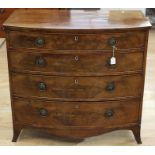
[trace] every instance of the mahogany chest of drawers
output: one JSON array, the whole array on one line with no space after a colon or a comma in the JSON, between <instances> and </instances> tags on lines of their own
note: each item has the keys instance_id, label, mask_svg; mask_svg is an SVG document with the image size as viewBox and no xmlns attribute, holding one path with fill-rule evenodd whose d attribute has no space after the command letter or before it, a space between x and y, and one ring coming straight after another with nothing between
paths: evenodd
<instances>
[{"instance_id":1,"label":"mahogany chest of drawers","mask_svg":"<svg viewBox=\"0 0 155 155\"><path fill-rule=\"evenodd\" d=\"M7 37L7 48L9 71L12 112L13 116L13 129L14 133L13 140L15 142L23 128L27 128L40 129L53 135L73 139L83 139L87 137L101 134L107 132L121 129L128 130L132 130L137 143L141 143L140 133L145 71L147 48L149 30L151 26L148 20L141 16L125 17L132 12L114 12L112 11L107 14L102 11L62 10L57 11L47 10L38 11L36 10L16 10L4 24ZM117 18L112 16L118 14Z\"/></svg>"}]
</instances>

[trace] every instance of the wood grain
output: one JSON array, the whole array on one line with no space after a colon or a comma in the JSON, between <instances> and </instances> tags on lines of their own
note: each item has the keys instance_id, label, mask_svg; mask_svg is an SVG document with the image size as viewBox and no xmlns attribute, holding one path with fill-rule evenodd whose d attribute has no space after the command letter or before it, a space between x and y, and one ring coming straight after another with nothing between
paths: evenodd
<instances>
[{"instance_id":1,"label":"wood grain","mask_svg":"<svg viewBox=\"0 0 155 155\"><path fill-rule=\"evenodd\" d=\"M70 34L65 32L61 33L54 34L54 33L50 34L50 33L47 34L43 31L42 33L38 32L36 33L32 31L27 35L29 33L25 32L15 31L10 31L9 34L8 44L8 48L18 49L22 48L31 49L38 49L47 50L45 49L54 50L108 50L106 49L111 50L112 48L109 44L109 42L111 38L115 38L116 42L116 45L117 49L126 49L139 48L144 47L145 37L147 33L147 32L142 30L134 31L130 31L126 30L122 32L118 33L117 31L115 32L94 34L97 33L97 29L95 32L96 33L80 34L84 31L81 31L81 33L74 33ZM44 40L44 44L40 46L37 45L36 42L38 38L40 38Z\"/></svg>"},{"instance_id":2,"label":"wood grain","mask_svg":"<svg viewBox=\"0 0 155 155\"><path fill-rule=\"evenodd\" d=\"M136 124L138 121L138 116L140 100L138 99L125 100L119 101L97 102L91 102L93 103L85 102L61 102L50 101L32 100L24 99L26 100L16 98L15 100L14 98L14 108L16 111L20 111L20 113L15 113L15 119L17 123L26 124L35 127L39 127L59 129L64 129L73 130L77 127L82 130L90 129L92 128L97 130L99 128L113 128L126 124L135 122ZM47 110L47 114L45 116L40 113L42 109ZM108 116L107 113L108 111L112 111L112 115ZM79 131L79 135L80 137L80 133ZM70 135L66 135L66 137L68 136ZM74 135L70 136L74 137Z\"/></svg>"},{"instance_id":3,"label":"wood grain","mask_svg":"<svg viewBox=\"0 0 155 155\"><path fill-rule=\"evenodd\" d=\"M13 8L0 8L0 38L5 37L5 34L4 29L2 25L3 23L10 15L15 9Z\"/></svg>"},{"instance_id":4,"label":"wood grain","mask_svg":"<svg viewBox=\"0 0 155 155\"><path fill-rule=\"evenodd\" d=\"M125 10L122 16L122 13L118 14L117 19L121 19L117 21L113 20L108 20L108 19L110 12L105 12L101 10L94 11L76 10L54 10L56 11L50 10L40 10L39 12L35 9L22 10L18 9L20 10L15 11L11 16L3 25L8 26L12 29L21 29L25 28L38 29L45 29L62 30L60 29L67 30L75 29L77 30L82 29L89 30L93 30L93 28L96 32L96 29L103 30L115 29L120 30L118 29L133 28L140 28L149 27L151 26L149 22L146 18L135 18L137 17L137 13L132 14L132 11L130 17L125 15ZM109 19L113 18L110 15ZM18 16L19 18L16 17ZM123 16L124 18L121 17Z\"/></svg>"},{"instance_id":5,"label":"wood grain","mask_svg":"<svg viewBox=\"0 0 155 155\"><path fill-rule=\"evenodd\" d=\"M75 19L83 19L82 15L87 16L86 12L82 14L72 11L42 11L50 14L53 12L54 17L52 23L49 18L43 20L38 23L33 21L27 23L27 20L32 19L38 11L29 10L23 17L24 21L17 22L14 16L15 14L18 19L20 17L16 13L9 19L15 19L8 24L5 23L5 28L7 36L8 58L10 81L11 101L13 117L13 130L14 134L12 142L16 141L22 129L31 127L35 129L33 123L36 124L37 121L34 113L39 110L39 114L44 117L49 116L55 123L52 128L60 128L56 131L51 129L51 126L48 120L40 121L38 122L40 130L56 135L77 139L99 134L114 130L126 129L131 130L138 144L141 144L140 130L141 128L141 110L142 106L145 68L147 49L147 44L148 32L150 27L148 19L135 19L133 16L131 20L124 19L117 23L119 28L115 25L115 21L110 21L111 25L107 28L106 27L109 20L105 19L106 22L101 30L98 21L92 22L97 25L89 24L88 23L83 21L87 26L86 27L80 26L82 28L68 27L64 26L64 22L69 23L73 23L64 18L65 21L55 21L55 15L57 18L57 14L66 13L76 13L77 17ZM110 42L115 44L118 50L126 52L126 50L132 51L137 49L143 53L141 60L141 73L134 69L135 73L131 72L127 74L127 72L123 72L119 75L94 76L83 76L79 74L75 78L74 75L64 76L58 75L50 76L40 72L40 75L30 72L22 72L11 69L12 61L9 53L16 50L23 51L23 55L28 50L33 50L33 52L40 53L37 51L46 51L60 50L64 51L69 50L70 55L73 49L74 52L81 50L85 53L88 50L93 50L93 52L98 52L99 50L108 51L112 50L113 45L109 44ZM77 107L82 107L79 111L80 115L77 116L75 121L75 110L72 110L74 102L77 102ZM93 126L94 117L104 123L105 125L102 132L101 129L102 125L97 124ZM24 124L29 121L26 115L27 111L33 115L31 125ZM65 102L61 105L66 114L62 115L59 105L52 102L56 101ZM75 132L70 127L71 134L66 134L65 125L70 126L75 126ZM90 132L82 131L80 127L86 126L90 119L92 121L88 126L88 131L91 130ZM33 102L24 102L24 100L41 99L37 104L30 104ZM108 118L114 116L114 122L106 121L105 116ZM59 120L63 125L61 129L59 122L55 119L57 111ZM14 99L16 96L22 100L19 105ZM139 98L139 100L135 102L130 102L130 98ZM19 10L15 12L24 14L25 10ZM21 27L23 23L32 27ZM46 28L48 22L51 24L51 28ZM104 116L101 116L100 110L104 110ZM47 107L41 108L44 104L41 103L43 100ZM91 16L95 17L96 13L92 12ZM132 114L133 118L130 120L128 116ZM89 118L88 122L83 120L84 118ZM29 19L27 15L31 12L32 13ZM135 27L131 27L131 21ZM45 103L50 100L51 104ZM91 114L87 117L87 112ZM85 117L80 117L85 113ZM117 126L112 126L112 124L117 124ZM95 126L97 126L94 129L90 128ZM54 27L56 22L57 28ZM101 17L99 13L97 17ZM73 24L77 24L75 20ZM60 68L60 72L64 72ZM127 100L122 103L125 98ZM126 115L122 113L126 111ZM78 68L81 70L82 66ZM22 118L23 122L19 119ZM68 16L70 20L70 14ZM110 101L110 104L106 104Z\"/></svg>"},{"instance_id":6,"label":"wood grain","mask_svg":"<svg viewBox=\"0 0 155 155\"><path fill-rule=\"evenodd\" d=\"M7 65L6 48L5 43L0 49L0 72L2 73L0 77L0 106L1 104L0 113L1 113L0 118L1 121L0 126L1 136L0 141L0 145L33 145L31 146L38 145L71 145L69 146L77 145L75 146L84 145L119 145L127 145L125 146L131 145L129 146L137 145L134 141L134 140L130 131L117 131L88 138L81 142L73 142L61 141L57 138L51 137L49 135L36 130L30 130L24 129L18 140L18 143L13 143L9 140L12 138L12 129L11 112L9 94L8 71ZM155 126L152 122L152 118L154 118L155 111L154 100L154 90L155 88L153 83L155 75L155 71L154 67L155 63L155 52L154 54L155 48L154 44L155 42L155 32L153 29L150 33L149 42L148 54L147 58L146 77L145 85L144 100L143 106L142 129L142 133L143 144L141 145L155 145L155 134L154 129L155 131ZM57 132L56 130L55 133Z\"/></svg>"},{"instance_id":7,"label":"wood grain","mask_svg":"<svg viewBox=\"0 0 155 155\"><path fill-rule=\"evenodd\" d=\"M12 87L12 91L15 96L33 98L33 97L38 98L42 98L50 100L80 101L99 101L125 98L132 97L139 97L141 96L142 84L142 80L143 78L141 74L129 75L117 76L95 77L79 77L81 76L75 77L46 76L42 75L26 75L16 74L12 73L11 76ZM40 82L44 84L46 88L43 90L39 89L39 86ZM113 84L115 88L113 89L115 90L108 90L109 85L110 85Z\"/></svg>"},{"instance_id":8,"label":"wood grain","mask_svg":"<svg viewBox=\"0 0 155 155\"><path fill-rule=\"evenodd\" d=\"M27 50L24 53L23 50L10 50L9 54L9 58L11 65L11 70L14 71L24 73L28 73L39 74L43 73L46 75L54 75L75 76L79 76L77 75L86 76L98 76L122 74L125 72L127 73L134 72L142 72L143 68L143 49L132 49L130 50L116 50L115 55L117 60L117 64L115 65L110 65L110 59L112 55L112 51L111 50L107 51L92 51L88 50L84 52L82 51L62 51L64 50L58 51L53 51L49 50L49 51Z\"/></svg>"}]
</instances>

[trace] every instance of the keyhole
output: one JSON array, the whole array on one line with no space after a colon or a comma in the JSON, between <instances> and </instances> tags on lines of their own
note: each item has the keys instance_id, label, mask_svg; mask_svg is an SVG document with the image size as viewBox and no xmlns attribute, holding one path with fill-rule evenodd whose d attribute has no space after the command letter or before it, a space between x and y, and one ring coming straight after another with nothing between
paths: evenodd
<instances>
[{"instance_id":1,"label":"keyhole","mask_svg":"<svg viewBox=\"0 0 155 155\"><path fill-rule=\"evenodd\" d=\"M75 56L75 61L78 61L79 59L79 57L77 56Z\"/></svg>"},{"instance_id":2,"label":"keyhole","mask_svg":"<svg viewBox=\"0 0 155 155\"><path fill-rule=\"evenodd\" d=\"M74 39L76 41L78 41L79 37L78 39L78 36L75 36Z\"/></svg>"},{"instance_id":3,"label":"keyhole","mask_svg":"<svg viewBox=\"0 0 155 155\"><path fill-rule=\"evenodd\" d=\"M74 82L77 86L79 82L76 78Z\"/></svg>"}]
</instances>

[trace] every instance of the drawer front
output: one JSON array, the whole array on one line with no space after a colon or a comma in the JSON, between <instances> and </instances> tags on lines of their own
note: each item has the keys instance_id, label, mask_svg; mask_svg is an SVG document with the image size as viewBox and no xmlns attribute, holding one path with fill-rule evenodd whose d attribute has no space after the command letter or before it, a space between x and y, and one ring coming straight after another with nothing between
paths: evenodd
<instances>
[{"instance_id":1,"label":"drawer front","mask_svg":"<svg viewBox=\"0 0 155 155\"><path fill-rule=\"evenodd\" d=\"M75 53L71 52L67 54L63 54L63 52L56 52L59 54L49 53L51 54L45 53L41 53L19 52L9 52L9 56L11 64L11 69L14 71L23 71L21 72L28 71L46 73L58 75L60 74L63 75L63 74L70 75L103 75L114 74L118 72L124 72L137 71L142 70L143 53L142 51L138 52L130 52L126 53L126 52L121 53L117 51L115 55L117 61L116 65L110 65L110 59L112 56L112 52L92 52L88 51L87 53L79 52Z\"/></svg>"},{"instance_id":2,"label":"drawer front","mask_svg":"<svg viewBox=\"0 0 155 155\"><path fill-rule=\"evenodd\" d=\"M39 49L68 50L89 50L112 49L112 47L109 43L113 40L113 37L116 41L116 45L118 49L135 48L143 47L144 46L145 38L145 33L142 31L118 33L90 34L54 34L34 33L28 32L30 33L22 32L18 32L14 31L9 33L9 47L16 48L27 48L31 49L34 48Z\"/></svg>"},{"instance_id":3,"label":"drawer front","mask_svg":"<svg viewBox=\"0 0 155 155\"><path fill-rule=\"evenodd\" d=\"M109 99L122 97L135 96L140 96L141 94L143 77L139 74L135 75L121 76L116 76L94 77L68 77L50 76L28 75L16 74L12 74L12 86L14 95L18 96L29 97L37 97L53 99L77 100L94 100Z\"/></svg>"},{"instance_id":4,"label":"drawer front","mask_svg":"<svg viewBox=\"0 0 155 155\"><path fill-rule=\"evenodd\" d=\"M102 127L106 128L109 127L113 127L129 123L134 123L138 121L139 107L139 100L124 100L120 101L98 102L51 102L34 100L30 101L24 100L24 101L17 99L19 100L14 101L15 119L17 122L31 124L34 126L44 127L59 128L67 126L78 127Z\"/></svg>"}]
</instances>

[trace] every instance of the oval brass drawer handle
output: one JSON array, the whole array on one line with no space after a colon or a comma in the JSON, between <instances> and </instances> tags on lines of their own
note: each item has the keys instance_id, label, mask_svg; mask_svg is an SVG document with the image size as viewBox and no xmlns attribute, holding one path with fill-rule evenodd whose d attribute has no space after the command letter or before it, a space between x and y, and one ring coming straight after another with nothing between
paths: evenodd
<instances>
[{"instance_id":1,"label":"oval brass drawer handle","mask_svg":"<svg viewBox=\"0 0 155 155\"><path fill-rule=\"evenodd\" d=\"M35 42L36 45L38 46L42 46L46 43L45 42L44 38L40 37L38 37Z\"/></svg>"},{"instance_id":2,"label":"oval brass drawer handle","mask_svg":"<svg viewBox=\"0 0 155 155\"><path fill-rule=\"evenodd\" d=\"M48 115L48 110L43 108L39 109L39 115L43 117L49 116Z\"/></svg>"},{"instance_id":3,"label":"oval brass drawer handle","mask_svg":"<svg viewBox=\"0 0 155 155\"><path fill-rule=\"evenodd\" d=\"M45 63L45 59L41 56L37 56L39 57L36 57L36 61L35 62L36 66L40 67L44 67L46 62Z\"/></svg>"},{"instance_id":4,"label":"oval brass drawer handle","mask_svg":"<svg viewBox=\"0 0 155 155\"><path fill-rule=\"evenodd\" d=\"M109 91L114 91L116 87L113 81L112 83L110 83L106 86L106 90Z\"/></svg>"},{"instance_id":5,"label":"oval brass drawer handle","mask_svg":"<svg viewBox=\"0 0 155 155\"><path fill-rule=\"evenodd\" d=\"M41 91L45 91L46 89L46 84L44 82L40 82L39 84L38 82L37 88Z\"/></svg>"},{"instance_id":6,"label":"oval brass drawer handle","mask_svg":"<svg viewBox=\"0 0 155 155\"><path fill-rule=\"evenodd\" d=\"M107 119L108 118L112 117L114 114L113 110L111 109L110 109L108 110L104 113L104 115Z\"/></svg>"},{"instance_id":7,"label":"oval brass drawer handle","mask_svg":"<svg viewBox=\"0 0 155 155\"><path fill-rule=\"evenodd\" d=\"M111 47L116 45L117 43L117 42L116 38L113 37L109 39L108 42L108 43Z\"/></svg>"}]
</instances>

